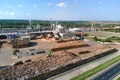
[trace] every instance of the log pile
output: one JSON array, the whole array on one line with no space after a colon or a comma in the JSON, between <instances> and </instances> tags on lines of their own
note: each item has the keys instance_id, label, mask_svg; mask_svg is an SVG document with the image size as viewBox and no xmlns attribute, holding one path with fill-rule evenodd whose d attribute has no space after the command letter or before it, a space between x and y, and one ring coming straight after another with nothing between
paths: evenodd
<instances>
[{"instance_id":1,"label":"log pile","mask_svg":"<svg viewBox=\"0 0 120 80\"><path fill-rule=\"evenodd\" d=\"M75 35L78 36L87 36L88 34L84 32L76 32Z\"/></svg>"},{"instance_id":2,"label":"log pile","mask_svg":"<svg viewBox=\"0 0 120 80\"><path fill-rule=\"evenodd\" d=\"M11 66L4 69L0 70L0 77L1 75L0 80L3 79L7 80L5 79L11 79L9 80L14 79L21 79L23 80L33 77L47 73L58 68L62 67L62 66L70 64L72 60L74 60L76 57L77 56L72 53L70 53L66 51L62 51L62 53L61 51L62 55L54 55L45 59L41 59L38 61L34 61L26 62L23 64L22 64L15 66Z\"/></svg>"},{"instance_id":3,"label":"log pile","mask_svg":"<svg viewBox=\"0 0 120 80\"><path fill-rule=\"evenodd\" d=\"M18 47L24 47L29 46L29 38L25 38L21 39L22 38L19 38L12 40L12 43L11 41L13 48Z\"/></svg>"},{"instance_id":4,"label":"log pile","mask_svg":"<svg viewBox=\"0 0 120 80\"><path fill-rule=\"evenodd\" d=\"M52 76L58 74L67 70L69 70L77 66L79 66L86 63L94 60L104 56L112 53L116 51L116 49L114 48L109 48L98 52L98 54L94 55L92 55L92 54L86 57L84 56L81 57L85 59L82 59L74 54L70 52L65 51L61 51L60 54L54 55L50 57L46 57L45 59L40 59L37 61L30 61L26 62L23 64L22 64L15 66L11 66L4 68L0 70L0 80L13 80L11 79L16 80L43 80L47 79L47 78ZM83 53L82 55L84 55Z\"/></svg>"},{"instance_id":5,"label":"log pile","mask_svg":"<svg viewBox=\"0 0 120 80\"><path fill-rule=\"evenodd\" d=\"M69 42L61 43L56 46L52 48L51 47L51 51L55 51L64 50L68 49L81 47L88 46L88 45L80 41L71 41Z\"/></svg>"}]
</instances>

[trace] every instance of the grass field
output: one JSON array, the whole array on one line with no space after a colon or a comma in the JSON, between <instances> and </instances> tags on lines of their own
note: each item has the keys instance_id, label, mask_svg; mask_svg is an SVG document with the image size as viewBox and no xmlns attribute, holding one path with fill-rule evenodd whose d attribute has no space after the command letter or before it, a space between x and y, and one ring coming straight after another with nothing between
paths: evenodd
<instances>
[{"instance_id":1,"label":"grass field","mask_svg":"<svg viewBox=\"0 0 120 80\"><path fill-rule=\"evenodd\" d=\"M120 80L120 76L119 78L116 80Z\"/></svg>"},{"instance_id":2,"label":"grass field","mask_svg":"<svg viewBox=\"0 0 120 80\"><path fill-rule=\"evenodd\" d=\"M84 80L91 76L92 76L101 71L110 66L114 64L120 60L120 56L118 56L114 58L96 67L86 72L75 77L70 80Z\"/></svg>"}]
</instances>

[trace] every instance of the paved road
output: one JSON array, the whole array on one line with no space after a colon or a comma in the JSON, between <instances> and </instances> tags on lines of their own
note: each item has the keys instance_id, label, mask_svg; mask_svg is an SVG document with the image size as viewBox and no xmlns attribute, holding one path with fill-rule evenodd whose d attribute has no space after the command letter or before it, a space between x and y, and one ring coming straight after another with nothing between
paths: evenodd
<instances>
[{"instance_id":1,"label":"paved road","mask_svg":"<svg viewBox=\"0 0 120 80\"><path fill-rule=\"evenodd\" d=\"M51 79L54 80L69 80L74 77L87 71L93 68L99 66L97 65L103 64L103 63L108 61L117 56L120 55L120 53L119 55L120 51L119 51L117 52L116 52L112 54L111 54L99 59L86 64L78 67L73 70L67 71L69 72L63 73L61 74L51 78ZM50 78L48 79L49 80Z\"/></svg>"},{"instance_id":2,"label":"paved road","mask_svg":"<svg viewBox=\"0 0 120 80\"><path fill-rule=\"evenodd\" d=\"M90 80L113 80L111 79L115 77L114 76L118 74L119 72L120 74L120 61L119 63L115 65L111 68L108 69L104 72L98 75L92 79Z\"/></svg>"}]
</instances>

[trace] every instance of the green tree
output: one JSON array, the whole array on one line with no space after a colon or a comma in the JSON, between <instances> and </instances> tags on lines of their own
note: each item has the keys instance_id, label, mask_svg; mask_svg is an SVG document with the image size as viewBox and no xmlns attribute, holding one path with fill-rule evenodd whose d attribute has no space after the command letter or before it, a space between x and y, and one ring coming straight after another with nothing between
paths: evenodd
<instances>
[{"instance_id":1,"label":"green tree","mask_svg":"<svg viewBox=\"0 0 120 80\"><path fill-rule=\"evenodd\" d=\"M93 39L96 41L98 41L98 39L96 35Z\"/></svg>"},{"instance_id":2,"label":"green tree","mask_svg":"<svg viewBox=\"0 0 120 80\"><path fill-rule=\"evenodd\" d=\"M51 57L52 53L51 49L50 51L49 49L48 52L47 57Z\"/></svg>"},{"instance_id":3,"label":"green tree","mask_svg":"<svg viewBox=\"0 0 120 80\"><path fill-rule=\"evenodd\" d=\"M17 55L17 51L18 53L19 51L20 50L17 49L13 50L13 55Z\"/></svg>"}]
</instances>

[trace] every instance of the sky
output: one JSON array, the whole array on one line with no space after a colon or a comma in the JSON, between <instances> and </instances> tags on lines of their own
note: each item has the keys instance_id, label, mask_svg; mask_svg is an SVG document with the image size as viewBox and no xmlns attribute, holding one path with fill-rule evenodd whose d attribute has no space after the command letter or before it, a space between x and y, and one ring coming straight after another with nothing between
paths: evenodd
<instances>
[{"instance_id":1,"label":"sky","mask_svg":"<svg viewBox=\"0 0 120 80\"><path fill-rule=\"evenodd\" d=\"M91 20L96 21L102 20L103 21L109 20L110 21L120 21L120 0L0 0L0 19L28 19L45 20L50 20L51 17L54 20L80 20L87 21Z\"/></svg>"}]
</instances>

